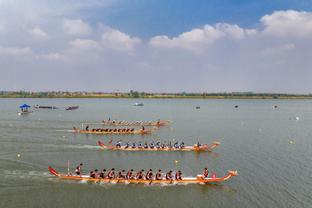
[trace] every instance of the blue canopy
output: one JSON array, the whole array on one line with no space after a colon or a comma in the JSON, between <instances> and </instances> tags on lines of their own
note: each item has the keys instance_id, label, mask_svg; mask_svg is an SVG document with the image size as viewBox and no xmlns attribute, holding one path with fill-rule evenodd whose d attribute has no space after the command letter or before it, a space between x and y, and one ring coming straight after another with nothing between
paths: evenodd
<instances>
[{"instance_id":1,"label":"blue canopy","mask_svg":"<svg viewBox=\"0 0 312 208\"><path fill-rule=\"evenodd\" d=\"M26 104L24 104L19 107L21 108L27 108L32 107Z\"/></svg>"}]
</instances>

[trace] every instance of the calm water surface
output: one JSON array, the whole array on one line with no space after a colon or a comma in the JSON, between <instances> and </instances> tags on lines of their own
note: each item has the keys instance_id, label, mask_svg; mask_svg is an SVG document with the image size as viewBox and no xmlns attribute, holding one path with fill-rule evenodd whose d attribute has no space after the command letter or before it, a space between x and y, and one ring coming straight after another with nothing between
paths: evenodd
<instances>
[{"instance_id":1,"label":"calm water surface","mask_svg":"<svg viewBox=\"0 0 312 208\"><path fill-rule=\"evenodd\" d=\"M159 100L107 99L0 99L0 207L151 207L277 207L312 207L312 100ZM83 161L85 171L96 168L139 169L181 169L185 176L197 175L206 165L219 176L223 176L230 169L238 170L239 176L218 185L181 185L159 186L99 184L60 180L51 176L47 170L48 165L52 165L61 172L67 172L68 159L70 163L70 171L74 171L74 166ZM106 136L76 135L65 131L75 126L81 127L81 123L96 123L109 117L121 120L146 120L167 119L173 121L171 126L162 128L147 136ZM95 146L98 140L107 142L112 138L115 142L120 138L126 141L178 140L193 145L198 139L203 143L209 143L217 139L221 144L213 153L171 152L124 152L102 151ZM57 110L37 110L32 114L24 116L17 116L17 107L24 103L35 105L54 105L61 108ZM81 107L74 111L64 111L65 106L77 104ZM145 107L134 107L133 103L143 101ZM194 106L202 106L197 111ZM233 106L239 104L239 109ZM277 109L272 108L277 105Z\"/></svg>"}]
</instances>

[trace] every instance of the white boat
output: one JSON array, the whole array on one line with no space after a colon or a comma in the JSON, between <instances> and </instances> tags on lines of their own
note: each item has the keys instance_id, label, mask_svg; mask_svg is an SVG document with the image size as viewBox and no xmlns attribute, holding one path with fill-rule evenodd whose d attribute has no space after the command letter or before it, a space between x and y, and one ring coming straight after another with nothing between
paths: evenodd
<instances>
[{"instance_id":1,"label":"white boat","mask_svg":"<svg viewBox=\"0 0 312 208\"><path fill-rule=\"evenodd\" d=\"M141 103L136 102L134 105L135 106L145 106L143 105L145 104Z\"/></svg>"}]
</instances>

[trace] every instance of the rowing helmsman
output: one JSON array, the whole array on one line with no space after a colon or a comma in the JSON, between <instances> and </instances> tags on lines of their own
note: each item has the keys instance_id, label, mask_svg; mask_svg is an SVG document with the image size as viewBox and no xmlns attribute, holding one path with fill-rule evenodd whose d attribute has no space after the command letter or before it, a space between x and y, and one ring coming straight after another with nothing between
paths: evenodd
<instances>
[{"instance_id":1,"label":"rowing helmsman","mask_svg":"<svg viewBox=\"0 0 312 208\"><path fill-rule=\"evenodd\" d=\"M81 163L76 167L75 171L76 175L81 175L81 168L83 165L83 163Z\"/></svg>"},{"instance_id":2,"label":"rowing helmsman","mask_svg":"<svg viewBox=\"0 0 312 208\"><path fill-rule=\"evenodd\" d=\"M136 143L134 142L133 141L132 146L133 149L136 148Z\"/></svg>"},{"instance_id":3,"label":"rowing helmsman","mask_svg":"<svg viewBox=\"0 0 312 208\"><path fill-rule=\"evenodd\" d=\"M208 168L204 168L203 175L204 178L206 178L210 175L209 174Z\"/></svg>"}]
</instances>

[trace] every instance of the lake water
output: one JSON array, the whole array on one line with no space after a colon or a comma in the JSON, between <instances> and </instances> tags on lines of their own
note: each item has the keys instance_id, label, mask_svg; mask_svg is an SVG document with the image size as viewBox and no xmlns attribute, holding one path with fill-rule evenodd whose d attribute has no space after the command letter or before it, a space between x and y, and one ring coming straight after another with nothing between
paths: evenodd
<instances>
[{"instance_id":1,"label":"lake water","mask_svg":"<svg viewBox=\"0 0 312 208\"><path fill-rule=\"evenodd\" d=\"M148 99L144 100L126 99L0 99L0 207L149 207L250 207L272 207L276 208L293 207L312 207L312 100L236 100ZM208 166L210 171L216 172L218 176L223 176L229 169L238 170L239 175L219 185L173 185L163 186L157 185L149 186L145 185L99 184L60 180L50 175L46 168L51 165L61 172L67 172L68 161L70 161L70 172L80 162L84 163L83 172L96 168L137 169L160 168L164 170L182 170L184 176L193 176L201 172L204 167ZM81 127L81 123L96 123L109 117L119 120L151 120L164 119L173 121L169 127L164 127L146 136L105 136L81 135L65 132L74 126ZM179 140L191 145L198 141L209 143L216 140L222 143L212 153L176 152L134 152L104 151L97 148L97 140L107 142L112 139L126 141ZM18 106L24 103L31 105L54 105L61 108L56 110L36 110L31 115L17 116ZM65 106L80 105L79 110L65 111ZM132 106L136 102L144 102L144 107ZM279 108L272 108L275 104ZM194 107L201 106L200 110Z\"/></svg>"}]
</instances>

